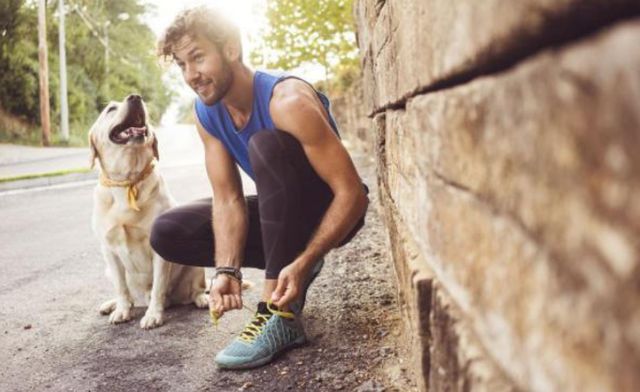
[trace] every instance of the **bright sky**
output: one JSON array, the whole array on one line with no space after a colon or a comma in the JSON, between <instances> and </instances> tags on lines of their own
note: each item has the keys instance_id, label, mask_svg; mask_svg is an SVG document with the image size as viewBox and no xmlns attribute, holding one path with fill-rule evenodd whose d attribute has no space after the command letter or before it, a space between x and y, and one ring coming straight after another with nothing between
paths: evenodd
<instances>
[{"instance_id":1,"label":"bright sky","mask_svg":"<svg viewBox=\"0 0 640 392\"><path fill-rule=\"evenodd\" d=\"M178 1L156 0L148 0L148 3L155 5L158 11L148 19L148 23L158 37L171 22L177 13L184 9L203 4L212 5L222 10L241 30L243 46L246 52L250 52L252 48L252 38L258 34L260 28L266 25L265 10L266 12L266 2L263 0L191 0Z\"/></svg>"}]
</instances>

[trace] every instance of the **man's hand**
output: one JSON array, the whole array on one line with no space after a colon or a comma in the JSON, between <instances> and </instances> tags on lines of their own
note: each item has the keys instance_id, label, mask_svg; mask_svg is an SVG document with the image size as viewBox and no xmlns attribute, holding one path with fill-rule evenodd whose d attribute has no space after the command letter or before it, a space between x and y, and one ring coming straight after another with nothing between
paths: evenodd
<instances>
[{"instance_id":1,"label":"man's hand","mask_svg":"<svg viewBox=\"0 0 640 392\"><path fill-rule=\"evenodd\" d=\"M219 274L214 281L210 290L209 299L209 304L210 308L217 313L219 318L223 315L225 311L233 309L242 309L241 282L225 274Z\"/></svg>"},{"instance_id":2,"label":"man's hand","mask_svg":"<svg viewBox=\"0 0 640 392\"><path fill-rule=\"evenodd\" d=\"M272 294L271 300L278 308L283 309L300 295L303 289L303 285L306 279L308 273L309 267L299 260L298 259L281 270L279 274L276 288Z\"/></svg>"}]
</instances>

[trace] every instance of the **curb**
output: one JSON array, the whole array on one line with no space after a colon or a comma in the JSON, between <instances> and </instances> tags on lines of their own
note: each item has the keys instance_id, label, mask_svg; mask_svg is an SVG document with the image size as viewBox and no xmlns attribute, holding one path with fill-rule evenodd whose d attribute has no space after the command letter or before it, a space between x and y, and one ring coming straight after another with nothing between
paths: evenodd
<instances>
[{"instance_id":1,"label":"curb","mask_svg":"<svg viewBox=\"0 0 640 392\"><path fill-rule=\"evenodd\" d=\"M74 182L84 181L98 178L98 173L95 171L90 171L92 172L63 174L51 176L45 176L37 178L26 179L11 181L0 183L0 193L13 190L34 188ZM43 173L44 176L47 173Z\"/></svg>"}]
</instances>

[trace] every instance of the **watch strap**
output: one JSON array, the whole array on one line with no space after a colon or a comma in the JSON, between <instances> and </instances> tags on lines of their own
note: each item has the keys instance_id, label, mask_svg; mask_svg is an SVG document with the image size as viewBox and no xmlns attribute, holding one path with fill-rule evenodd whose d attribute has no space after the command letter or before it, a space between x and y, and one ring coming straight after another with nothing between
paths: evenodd
<instances>
[{"instance_id":1,"label":"watch strap","mask_svg":"<svg viewBox=\"0 0 640 392\"><path fill-rule=\"evenodd\" d=\"M216 277L221 274L229 275L230 276L238 280L238 281L242 281L243 277L242 273L239 268L231 267L216 267L215 270L215 277Z\"/></svg>"}]
</instances>

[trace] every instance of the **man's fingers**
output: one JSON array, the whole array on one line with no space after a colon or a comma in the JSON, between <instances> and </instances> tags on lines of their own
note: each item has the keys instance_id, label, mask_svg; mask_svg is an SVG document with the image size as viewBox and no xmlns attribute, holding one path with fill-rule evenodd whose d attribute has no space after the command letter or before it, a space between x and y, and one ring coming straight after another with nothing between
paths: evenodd
<instances>
[{"instance_id":1,"label":"man's fingers","mask_svg":"<svg viewBox=\"0 0 640 392\"><path fill-rule=\"evenodd\" d=\"M215 291L211 291L209 296L210 308L219 313L220 313L220 305L222 301L222 298L219 292Z\"/></svg>"},{"instance_id":2,"label":"man's fingers","mask_svg":"<svg viewBox=\"0 0 640 392\"><path fill-rule=\"evenodd\" d=\"M236 309L242 309L243 305L243 303L241 295L235 295L236 305L237 305Z\"/></svg>"},{"instance_id":3,"label":"man's fingers","mask_svg":"<svg viewBox=\"0 0 640 392\"><path fill-rule=\"evenodd\" d=\"M233 296L229 295L224 295L223 298L223 302L225 310L226 311L234 308L233 303Z\"/></svg>"},{"instance_id":4,"label":"man's fingers","mask_svg":"<svg viewBox=\"0 0 640 392\"><path fill-rule=\"evenodd\" d=\"M229 301L225 299L229 296L222 294L218 294L217 298L216 299L216 309L218 313L219 313L221 317L223 315L225 311L229 309L226 303Z\"/></svg>"},{"instance_id":5,"label":"man's fingers","mask_svg":"<svg viewBox=\"0 0 640 392\"><path fill-rule=\"evenodd\" d=\"M240 309L239 304L240 304L239 297L238 299L237 295L231 295L229 296L230 300L230 305L231 305L230 309Z\"/></svg>"},{"instance_id":6,"label":"man's fingers","mask_svg":"<svg viewBox=\"0 0 640 392\"><path fill-rule=\"evenodd\" d=\"M219 314L220 318L224 313L225 310L224 307L222 299L221 299L215 303L215 311Z\"/></svg>"},{"instance_id":7,"label":"man's fingers","mask_svg":"<svg viewBox=\"0 0 640 392\"><path fill-rule=\"evenodd\" d=\"M272 302L276 303L280 301L281 298L284 294L285 293L288 280L286 277L279 277L277 283L276 287L272 294L271 298Z\"/></svg>"},{"instance_id":8,"label":"man's fingers","mask_svg":"<svg viewBox=\"0 0 640 392\"><path fill-rule=\"evenodd\" d=\"M283 307L290 303L296 297L297 293L297 291L293 285L290 285L285 291L284 295L282 296L276 304L279 307Z\"/></svg>"}]
</instances>

